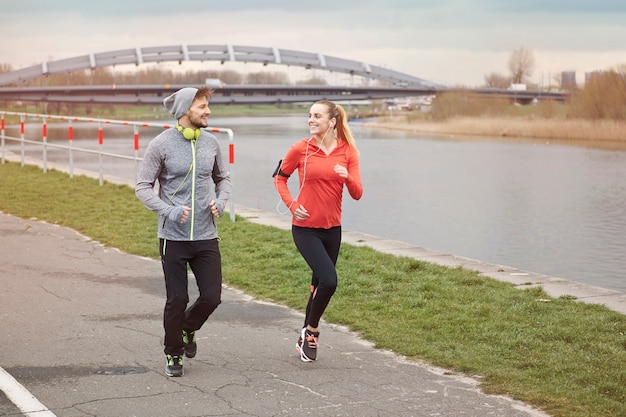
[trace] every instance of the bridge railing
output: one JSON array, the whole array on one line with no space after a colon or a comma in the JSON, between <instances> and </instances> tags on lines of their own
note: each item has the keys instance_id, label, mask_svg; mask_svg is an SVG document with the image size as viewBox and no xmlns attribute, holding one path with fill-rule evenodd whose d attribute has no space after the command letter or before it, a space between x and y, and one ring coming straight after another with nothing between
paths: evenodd
<instances>
[{"instance_id":1,"label":"bridge railing","mask_svg":"<svg viewBox=\"0 0 626 417\"><path fill-rule=\"evenodd\" d=\"M74 178L74 153L96 154L98 158L98 170L99 184L103 185L105 176L103 158L106 157L134 162L135 181L139 165L143 159L139 155L139 133L141 128L158 128L167 129L175 125L150 122L139 122L81 117L4 111L0 109L0 143L1 163L5 163L7 150L6 141L12 141L19 142L20 148L20 157L21 165L25 166L26 152L26 144L41 146L42 150L41 160L43 165L43 173L47 172L49 163L48 150L53 149L67 150L68 159L68 170L70 178ZM133 128L133 156L117 153L108 152L104 150L104 130L105 126L128 126ZM97 150L75 146L74 139L74 122L94 123L98 126L97 135ZM67 133L68 145L48 142L48 121L59 121L67 124ZM233 179L234 155L234 134L231 129L218 127L208 127L202 129L212 133L226 134L228 138L228 160L231 167L231 179ZM26 135L26 123L28 119L36 119L41 120L41 139L34 139L37 134L29 132L29 140ZM19 137L6 135L6 129L7 125L6 120L7 116L19 118ZM234 192L230 197L229 208L231 221L235 222Z\"/></svg>"}]
</instances>

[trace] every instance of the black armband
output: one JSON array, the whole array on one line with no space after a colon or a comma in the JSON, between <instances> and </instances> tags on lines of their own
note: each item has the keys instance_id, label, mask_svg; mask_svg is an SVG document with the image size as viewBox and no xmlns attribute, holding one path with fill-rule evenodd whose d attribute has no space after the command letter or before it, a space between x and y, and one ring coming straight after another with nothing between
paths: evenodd
<instances>
[{"instance_id":1,"label":"black armband","mask_svg":"<svg viewBox=\"0 0 626 417\"><path fill-rule=\"evenodd\" d=\"M282 159L281 159L278 164L272 176L272 177L276 177L274 176L279 175L283 177L288 178L291 176L286 174L280 169L282 163Z\"/></svg>"}]
</instances>

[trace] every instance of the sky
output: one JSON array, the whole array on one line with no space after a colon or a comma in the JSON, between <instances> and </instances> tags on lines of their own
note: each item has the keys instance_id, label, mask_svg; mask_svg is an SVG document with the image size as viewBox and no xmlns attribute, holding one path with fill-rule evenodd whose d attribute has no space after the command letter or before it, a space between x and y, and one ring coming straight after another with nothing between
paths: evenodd
<instances>
[{"instance_id":1,"label":"sky","mask_svg":"<svg viewBox=\"0 0 626 417\"><path fill-rule=\"evenodd\" d=\"M102 1L68 0L0 0L0 64L8 64L17 69L39 64L43 62L89 54L137 47L179 45L232 45L272 47L310 52L360 61L406 73L439 84L450 86L481 87L490 72L509 76L508 61L513 51L523 47L535 55L535 67L531 80L540 85L546 85L563 71L576 71L578 81L583 82L585 72L610 69L626 63L626 0L317 0L313 1L275 0L182 0L174 1L152 0L110 0Z\"/></svg>"}]
</instances>

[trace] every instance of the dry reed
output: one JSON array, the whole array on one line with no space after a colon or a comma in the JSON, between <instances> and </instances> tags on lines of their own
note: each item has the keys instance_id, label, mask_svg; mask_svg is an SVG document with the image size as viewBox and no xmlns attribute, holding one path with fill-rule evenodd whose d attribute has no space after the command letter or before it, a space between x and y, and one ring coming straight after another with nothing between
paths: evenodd
<instances>
[{"instance_id":1,"label":"dry reed","mask_svg":"<svg viewBox=\"0 0 626 417\"><path fill-rule=\"evenodd\" d=\"M626 121L552 118L491 116L473 117L455 117L443 121L415 120L410 120L402 116L382 118L377 122L367 123L367 126L389 129L410 131L440 135L453 136L532 139L551 140L564 143L573 142L578 145L585 145L616 149L626 149Z\"/></svg>"}]
</instances>

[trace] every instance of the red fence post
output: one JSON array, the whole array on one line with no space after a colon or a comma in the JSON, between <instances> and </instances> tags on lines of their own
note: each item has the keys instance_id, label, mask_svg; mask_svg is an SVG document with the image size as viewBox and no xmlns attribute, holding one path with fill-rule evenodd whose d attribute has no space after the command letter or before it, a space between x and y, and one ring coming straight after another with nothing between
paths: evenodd
<instances>
[{"instance_id":1,"label":"red fence post","mask_svg":"<svg viewBox=\"0 0 626 417\"><path fill-rule=\"evenodd\" d=\"M43 172L46 173L47 171L47 145L46 147L47 141L47 118L44 116L42 120L42 130L43 152Z\"/></svg>"}]
</instances>

